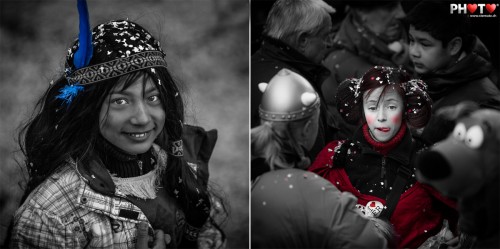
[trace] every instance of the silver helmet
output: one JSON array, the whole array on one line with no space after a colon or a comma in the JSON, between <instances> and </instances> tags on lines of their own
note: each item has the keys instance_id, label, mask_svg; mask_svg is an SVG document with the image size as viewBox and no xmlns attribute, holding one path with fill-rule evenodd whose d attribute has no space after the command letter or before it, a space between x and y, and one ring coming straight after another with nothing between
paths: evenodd
<instances>
[{"instance_id":1,"label":"silver helmet","mask_svg":"<svg viewBox=\"0 0 500 249\"><path fill-rule=\"evenodd\" d=\"M320 101L319 96L310 83L302 76L288 69L282 69L271 79L269 83L259 83L259 88L263 95L259 109L259 115L262 120L273 121L291 121L303 119L310 117L320 106Z\"/></svg>"}]
</instances>

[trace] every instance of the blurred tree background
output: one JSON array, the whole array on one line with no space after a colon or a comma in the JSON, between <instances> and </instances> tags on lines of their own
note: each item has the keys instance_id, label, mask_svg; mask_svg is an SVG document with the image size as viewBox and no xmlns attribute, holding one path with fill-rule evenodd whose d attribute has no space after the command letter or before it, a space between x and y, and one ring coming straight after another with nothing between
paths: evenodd
<instances>
[{"instance_id":1,"label":"blurred tree background","mask_svg":"<svg viewBox=\"0 0 500 249\"><path fill-rule=\"evenodd\" d=\"M184 95L187 101L187 122L209 129L219 129L219 138L210 163L211 180L223 191L230 206L230 215L224 227L228 237L228 248L248 247L249 205L248 163L249 147L248 88L249 62L249 4L247 0L109 0L87 0L90 14L91 26L113 19L129 19L142 25L161 41L171 70L184 85ZM6 237L6 230L19 203L25 181L20 163L23 159L18 151L17 136L19 125L29 117L36 101L49 86L49 82L62 73L66 51L78 33L78 15L75 0L0 0L0 209L0 246Z\"/></svg>"}]
</instances>

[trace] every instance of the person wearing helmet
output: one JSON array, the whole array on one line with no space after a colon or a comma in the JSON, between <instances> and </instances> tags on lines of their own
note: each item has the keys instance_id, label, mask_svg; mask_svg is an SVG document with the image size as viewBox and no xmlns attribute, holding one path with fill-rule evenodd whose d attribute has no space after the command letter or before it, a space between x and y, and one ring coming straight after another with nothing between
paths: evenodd
<instances>
[{"instance_id":1,"label":"person wearing helmet","mask_svg":"<svg viewBox=\"0 0 500 249\"><path fill-rule=\"evenodd\" d=\"M309 164L309 160L303 153L312 146L318 129L320 98L309 82L303 77L287 69L282 69L267 83L260 83L259 88L264 92L259 110L262 125L251 130L252 177L254 181L251 192L251 248L384 248L388 245L385 235L390 236L390 226L382 221L364 218L355 206L357 200L351 193L341 193L335 186L316 174L304 170Z\"/></svg>"}]
</instances>

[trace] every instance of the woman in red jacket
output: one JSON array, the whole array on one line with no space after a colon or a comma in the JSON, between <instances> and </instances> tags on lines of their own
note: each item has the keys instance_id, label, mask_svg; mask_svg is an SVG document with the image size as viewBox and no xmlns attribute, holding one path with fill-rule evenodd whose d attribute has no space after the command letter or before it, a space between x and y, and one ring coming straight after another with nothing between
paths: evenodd
<instances>
[{"instance_id":1,"label":"woman in red jacket","mask_svg":"<svg viewBox=\"0 0 500 249\"><path fill-rule=\"evenodd\" d=\"M361 126L350 140L334 141L330 143L323 149L309 169L330 181L340 190L353 193L358 199L358 207L368 216L388 219L393 224L395 231L399 236L397 247L417 248L430 237L439 232L445 218L450 220L455 224L457 215L453 202L442 197L432 187L416 182L412 160L416 151L409 128L422 128L430 118L431 110L431 101L426 91L426 85L422 81L410 79L410 75L401 69L375 66L358 79L347 79L339 87L337 94L337 104L339 111L347 122L360 124Z\"/></svg>"}]
</instances>

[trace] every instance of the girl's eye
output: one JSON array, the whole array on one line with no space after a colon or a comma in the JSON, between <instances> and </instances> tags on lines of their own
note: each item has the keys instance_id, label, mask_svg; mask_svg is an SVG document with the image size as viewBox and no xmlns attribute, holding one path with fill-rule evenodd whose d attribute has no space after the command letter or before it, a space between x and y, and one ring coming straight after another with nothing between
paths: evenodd
<instances>
[{"instance_id":1,"label":"girl's eye","mask_svg":"<svg viewBox=\"0 0 500 249\"><path fill-rule=\"evenodd\" d=\"M389 106L389 109L391 110L395 110L398 108L395 106Z\"/></svg>"},{"instance_id":2,"label":"girl's eye","mask_svg":"<svg viewBox=\"0 0 500 249\"><path fill-rule=\"evenodd\" d=\"M368 107L368 110L373 111L377 110L376 109L376 107Z\"/></svg>"},{"instance_id":3,"label":"girl's eye","mask_svg":"<svg viewBox=\"0 0 500 249\"><path fill-rule=\"evenodd\" d=\"M153 95L153 96L148 97L148 100L151 102L155 102L159 101L159 97L157 95Z\"/></svg>"},{"instance_id":4,"label":"girl's eye","mask_svg":"<svg viewBox=\"0 0 500 249\"><path fill-rule=\"evenodd\" d=\"M129 104L128 103L128 101L127 100L122 98L120 98L112 100L112 103L119 105Z\"/></svg>"}]
</instances>

